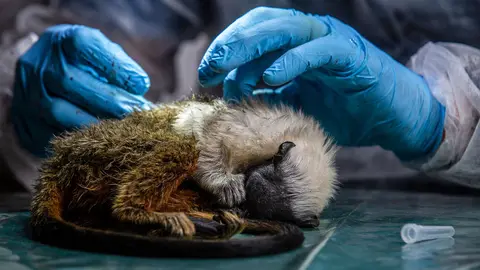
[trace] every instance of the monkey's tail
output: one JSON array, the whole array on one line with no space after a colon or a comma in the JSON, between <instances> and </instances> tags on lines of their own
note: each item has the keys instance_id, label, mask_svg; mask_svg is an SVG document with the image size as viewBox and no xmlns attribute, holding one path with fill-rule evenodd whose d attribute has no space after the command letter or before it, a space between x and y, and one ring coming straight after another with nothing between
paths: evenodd
<instances>
[{"instance_id":1,"label":"monkey's tail","mask_svg":"<svg viewBox=\"0 0 480 270\"><path fill-rule=\"evenodd\" d=\"M32 240L45 244L69 249L128 256L153 257L181 257L204 258L223 258L259 256L286 252L298 248L304 241L303 232L296 226L285 223L254 221L248 221L250 225L243 231L255 236L242 238L223 240L185 239L169 237L150 237L116 231L103 230L85 227L63 220L61 211L63 200L59 186L54 183L50 183L50 187L40 189L39 193L35 195L32 204L32 217L27 230Z\"/></svg>"},{"instance_id":2,"label":"monkey's tail","mask_svg":"<svg viewBox=\"0 0 480 270\"><path fill-rule=\"evenodd\" d=\"M275 254L292 250L297 248L304 242L304 235L300 229L289 224L276 224L277 229L273 235L270 231L251 232L257 236L236 239L222 240L185 239L173 238L149 237L121 232L100 230L76 225L53 217L48 217L43 225L30 223L30 232L32 239L41 243L68 249L128 256L151 257L180 257L203 258L217 258L250 257Z\"/></svg>"}]
</instances>

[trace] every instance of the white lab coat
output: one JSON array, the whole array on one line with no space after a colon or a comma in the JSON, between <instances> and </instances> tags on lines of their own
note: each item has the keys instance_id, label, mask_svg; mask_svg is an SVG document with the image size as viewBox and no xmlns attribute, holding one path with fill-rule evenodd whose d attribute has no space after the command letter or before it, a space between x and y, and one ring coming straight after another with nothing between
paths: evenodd
<instances>
[{"instance_id":1,"label":"white lab coat","mask_svg":"<svg viewBox=\"0 0 480 270\"><path fill-rule=\"evenodd\" d=\"M337 159L337 163L341 180L353 180L357 178L369 179L412 176L421 173L425 173L439 179L451 181L475 188L480 187L480 166L476 166L480 161L477 157L480 153L480 135L478 130L478 119L480 112L480 90L477 85L480 81L480 50L460 44L444 43L428 43L415 53L411 58L408 65L412 70L424 76L433 93L447 108L447 116L445 122L445 139L438 151L428 162L412 162L408 164L401 164L393 154L376 147L354 148L345 148L340 150ZM0 66L0 99L1 103L0 118L0 156L6 163L18 181L24 185L28 190L32 190L32 184L38 175L38 169L41 161L28 153L19 146L15 133L8 119L8 107L12 96L11 85L13 81L13 70L15 59L24 52L35 41L36 35L32 34L16 43L4 42L4 46L0 48L0 54L11 58ZM150 96L160 96L157 92ZM202 52L204 46L197 49ZM184 89L186 94L191 89ZM131 52L126 48L127 53Z\"/></svg>"}]
</instances>

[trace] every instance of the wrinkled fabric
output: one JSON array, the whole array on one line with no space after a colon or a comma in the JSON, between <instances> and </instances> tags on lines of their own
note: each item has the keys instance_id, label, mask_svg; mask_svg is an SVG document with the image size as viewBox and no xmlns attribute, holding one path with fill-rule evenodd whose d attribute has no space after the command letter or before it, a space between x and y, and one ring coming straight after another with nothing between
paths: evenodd
<instances>
[{"instance_id":1,"label":"wrinkled fabric","mask_svg":"<svg viewBox=\"0 0 480 270\"><path fill-rule=\"evenodd\" d=\"M39 38L36 34L32 33L18 40L13 44L9 46L5 44L0 51L0 99L2 103L0 105L0 157L6 166L1 166L4 170L8 169L9 173L0 169L0 173L4 178L8 175L13 175L14 179L24 186L28 190L32 190L32 183L37 175L41 159L31 154L20 146L17 136L10 121L9 112L11 106L11 102L13 98L12 87L14 81L16 60L28 50Z\"/></svg>"},{"instance_id":2,"label":"wrinkled fabric","mask_svg":"<svg viewBox=\"0 0 480 270\"><path fill-rule=\"evenodd\" d=\"M412 164L420 169L432 175L473 187L480 188L480 162L479 158L480 150L480 132L479 128L480 106L480 50L463 44L445 43L427 43L417 54L413 56L409 65L416 72L424 76L433 93L447 108L447 117L445 121L445 139L436 154L428 163Z\"/></svg>"},{"instance_id":3,"label":"wrinkled fabric","mask_svg":"<svg viewBox=\"0 0 480 270\"><path fill-rule=\"evenodd\" d=\"M151 88L145 97L154 102L167 102L182 96L191 90L206 91L194 87L177 92L173 92L183 74L177 74L175 68L178 45L197 36L202 31L207 33L213 38L236 19L251 9L261 5L286 8L294 8L305 12L336 17L351 26L375 45L404 64L424 45L430 41L457 42L480 48L480 38L473 34L480 31L480 0L426 0L418 1L360 0L356 1L344 0L331 1L323 0L259 0L239 1L235 0L197 1L146 0L132 1L127 0L87 1L74 0L62 1L50 1L50 6L40 6L41 0L0 0L0 29L2 37L1 50L15 47L14 42L32 32L39 34L48 26L65 23L77 23L100 29L108 38L122 46L125 50L151 77ZM392 153L376 147L342 149L336 158L341 179L403 177L419 173L403 165ZM32 180L36 177L36 166L38 162L16 143L17 138L8 121L3 119L4 124L0 141L0 153L18 178L30 189ZM463 142L456 140L458 145L449 144L455 151L444 150L443 155L436 155L444 161L425 164L408 165L416 169L422 166L424 171L441 170L442 178L449 167L449 174L446 178L462 182L463 175L473 174L463 160L474 160L473 156L478 153L471 140ZM470 60L463 60L455 65L469 75L462 78L464 85L475 84L479 79L467 71L476 65ZM0 101L8 105L12 91L2 89ZM445 84L454 83L460 85L458 79L445 76ZM462 127L473 134L477 124ZM194 62L198 61L205 48L201 46L196 59L188 59ZM221 89L207 89L215 93L221 96ZM450 62L438 61L439 65L449 66ZM7 81L12 78L1 76L0 81ZM416 71L421 73L425 68L416 67ZM466 55L477 49L468 48ZM430 56L423 61L428 62ZM435 95L441 100L440 94Z\"/></svg>"}]
</instances>

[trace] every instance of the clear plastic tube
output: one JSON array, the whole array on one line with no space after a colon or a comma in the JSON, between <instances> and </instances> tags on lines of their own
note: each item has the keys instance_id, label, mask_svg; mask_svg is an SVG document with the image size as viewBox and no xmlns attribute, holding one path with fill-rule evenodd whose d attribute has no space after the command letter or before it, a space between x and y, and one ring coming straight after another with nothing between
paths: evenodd
<instances>
[{"instance_id":1,"label":"clear plastic tube","mask_svg":"<svg viewBox=\"0 0 480 270\"><path fill-rule=\"evenodd\" d=\"M452 237L455 233L455 229L451 226L425 226L414 224L409 223L404 225L401 230L401 237L404 242L408 244L417 242L422 241L443 238L447 238Z\"/></svg>"}]
</instances>

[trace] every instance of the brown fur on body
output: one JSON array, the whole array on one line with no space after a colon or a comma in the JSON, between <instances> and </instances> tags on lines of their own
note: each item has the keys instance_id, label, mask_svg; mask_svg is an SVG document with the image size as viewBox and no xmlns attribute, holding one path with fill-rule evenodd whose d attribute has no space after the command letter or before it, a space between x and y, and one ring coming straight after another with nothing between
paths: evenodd
<instances>
[{"instance_id":1,"label":"brown fur on body","mask_svg":"<svg viewBox=\"0 0 480 270\"><path fill-rule=\"evenodd\" d=\"M49 244L73 248L146 256L214 256L221 257L258 255L285 251L299 246L303 241L303 235L297 227L287 224L264 221L251 221L242 219L232 211L219 211L212 196L198 188L192 178L198 170L199 153L198 140L193 135L180 135L172 127L181 107L172 106L153 110L133 113L122 120L107 120L95 125L56 138L52 143L53 154L43 165L32 203L30 229L33 239ZM241 231L271 235L265 238L218 240L227 239ZM174 238L165 238L160 236L174 236Z\"/></svg>"},{"instance_id":2,"label":"brown fur on body","mask_svg":"<svg viewBox=\"0 0 480 270\"><path fill-rule=\"evenodd\" d=\"M99 125L95 125L64 136L52 142L54 155L44 163L39 183L32 207L33 211L42 211L39 203L44 201L52 189L59 187L63 193L68 204L64 204L65 210L74 211L84 210L90 212L94 210L111 209L112 213L122 219L126 219L131 209L140 208L148 212L189 212L199 209L200 193L178 188L196 169L198 154L193 137L179 136L171 131L170 126L176 114L174 109L165 109L135 113L121 121L104 121ZM34 217L41 216L38 212Z\"/></svg>"}]
</instances>

